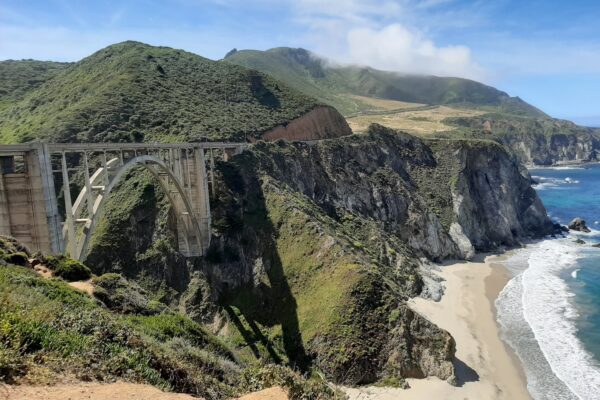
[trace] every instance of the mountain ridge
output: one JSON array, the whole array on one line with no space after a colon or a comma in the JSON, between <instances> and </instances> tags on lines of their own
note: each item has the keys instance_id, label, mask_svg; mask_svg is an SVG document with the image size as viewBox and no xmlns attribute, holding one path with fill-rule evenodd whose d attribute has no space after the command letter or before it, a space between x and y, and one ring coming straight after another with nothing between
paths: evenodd
<instances>
[{"instance_id":1,"label":"mountain ridge","mask_svg":"<svg viewBox=\"0 0 600 400\"><path fill-rule=\"evenodd\" d=\"M532 116L547 116L542 111L528 104L518 97L510 97L507 93L492 87L470 79L412 74L404 74L396 72L379 70L368 66L344 65L334 63L305 49L299 48L279 47L263 51L253 50L236 50L228 53L224 61L251 68L267 73L297 89L311 95L328 104L335 106L345 115L363 110L359 104L354 106L338 97L345 94L357 95L408 102L435 105L464 105L484 107L492 107L500 111Z\"/></svg>"}]
</instances>

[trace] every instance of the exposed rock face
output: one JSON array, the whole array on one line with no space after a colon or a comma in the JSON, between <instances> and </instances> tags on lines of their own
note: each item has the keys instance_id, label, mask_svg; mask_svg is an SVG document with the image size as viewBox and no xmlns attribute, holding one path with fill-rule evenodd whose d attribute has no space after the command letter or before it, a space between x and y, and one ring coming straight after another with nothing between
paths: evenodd
<instances>
[{"instance_id":1,"label":"exposed rock face","mask_svg":"<svg viewBox=\"0 0 600 400\"><path fill-rule=\"evenodd\" d=\"M512 117L508 118L502 117L491 119L484 116L457 118L450 118L445 121L454 125L473 129L473 133L481 132L484 137L490 137L508 147L519 159L522 163L530 165L551 165L563 163L571 163L595 161L600 160L600 129L579 126L569 121L546 118L541 119Z\"/></svg>"},{"instance_id":2,"label":"exposed rock face","mask_svg":"<svg viewBox=\"0 0 600 400\"><path fill-rule=\"evenodd\" d=\"M262 134L262 138L265 140L285 139L290 140L313 140L351 135L352 132L346 121L338 111L331 107L326 106L322 106L314 109L302 116L291 121L286 125L278 126Z\"/></svg>"},{"instance_id":3,"label":"exposed rock face","mask_svg":"<svg viewBox=\"0 0 600 400\"><path fill-rule=\"evenodd\" d=\"M552 233L552 225L541 202L530 185L530 178L502 147L489 142L461 141L425 141L378 126L373 126L367 136L357 135L339 140L319 142L314 145L299 144L287 145L285 153L276 151L277 147L257 147L256 151L265 153L264 167L272 176L305 195L333 215L339 207L380 222L387 232L397 235L418 252L433 259L471 256L474 250L489 250L501 245L517 245L522 238Z\"/></svg>"},{"instance_id":4,"label":"exposed rock face","mask_svg":"<svg viewBox=\"0 0 600 400\"><path fill-rule=\"evenodd\" d=\"M490 250L502 245L517 245L522 238L543 236L553 232L554 228L539 197L530 185L529 176L501 147L490 143L477 145L466 142L454 146L461 171L453 189L454 207L456 222L462 229L464 235L477 250Z\"/></svg>"},{"instance_id":5,"label":"exposed rock face","mask_svg":"<svg viewBox=\"0 0 600 400\"><path fill-rule=\"evenodd\" d=\"M563 163L571 163L597 161L600 159L600 137L589 133L573 134L560 134L548 135L531 133L524 135L505 135L499 136L497 140L509 147L512 151L523 163L531 165L553 165Z\"/></svg>"},{"instance_id":6,"label":"exposed rock face","mask_svg":"<svg viewBox=\"0 0 600 400\"><path fill-rule=\"evenodd\" d=\"M575 218L569 223L568 228L571 230L588 233L592 231L587 227L586 222L586 221L581 218Z\"/></svg>"},{"instance_id":7,"label":"exposed rock face","mask_svg":"<svg viewBox=\"0 0 600 400\"><path fill-rule=\"evenodd\" d=\"M240 320L251 321L248 330L265 327L256 340L281 333L283 345L278 348L296 365L301 366L310 360L333 381L348 384L369 383L384 378L436 376L453 381L454 342L449 335L406 307L405 300L420 293L424 286L418 255L434 259L472 256L475 250L490 250L501 245L514 245L524 238L541 236L553 232L552 224L530 183L530 178L502 146L488 141L426 141L374 125L367 134L309 143L258 143L245 153L220 166L224 184L218 195L220 207L215 208L215 225L223 226L214 242L215 259L208 275L225 305L240 310ZM275 343L271 351L278 352Z\"/></svg>"}]
</instances>

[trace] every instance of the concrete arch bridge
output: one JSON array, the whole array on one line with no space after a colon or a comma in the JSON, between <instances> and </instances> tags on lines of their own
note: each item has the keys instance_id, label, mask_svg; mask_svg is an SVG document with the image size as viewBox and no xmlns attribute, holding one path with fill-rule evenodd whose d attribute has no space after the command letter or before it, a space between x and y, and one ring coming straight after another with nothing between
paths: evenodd
<instances>
[{"instance_id":1,"label":"concrete arch bridge","mask_svg":"<svg viewBox=\"0 0 600 400\"><path fill-rule=\"evenodd\" d=\"M180 252L186 256L199 256L204 254L210 243L211 219L209 197L209 187L214 191L214 164L217 157L227 158L244 150L246 143L205 142L201 143L150 144L140 143L89 143L57 144L37 143L13 145L0 145L0 234L13 236L33 250L55 253L65 253L81 262L85 259L94 230L102 216L105 203L112 190L132 168L141 166L150 172L164 190L177 216L177 232ZM75 198L71 196L73 174L83 174L83 187ZM63 190L64 216L59 213L57 190L60 184Z\"/></svg>"}]
</instances>

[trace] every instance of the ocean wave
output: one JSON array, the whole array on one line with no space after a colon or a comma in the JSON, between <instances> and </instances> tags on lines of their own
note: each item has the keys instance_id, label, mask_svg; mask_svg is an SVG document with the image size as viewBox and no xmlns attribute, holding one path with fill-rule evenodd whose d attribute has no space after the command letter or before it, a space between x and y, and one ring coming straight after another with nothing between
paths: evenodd
<instances>
[{"instance_id":1,"label":"ocean wave","mask_svg":"<svg viewBox=\"0 0 600 400\"><path fill-rule=\"evenodd\" d=\"M563 178L547 177L535 176L535 175L531 177L538 182L534 187L538 190L542 190L550 188L562 188L563 186L570 185L579 184L580 181L569 177Z\"/></svg>"},{"instance_id":2,"label":"ocean wave","mask_svg":"<svg viewBox=\"0 0 600 400\"><path fill-rule=\"evenodd\" d=\"M529 267L523 272L521 277L523 290L522 294L523 314L532 331L539 346L555 375L568 386L570 390L582 399L600 399L600 371L591 355L586 351L576 336L575 318L577 318L577 312L571 301L573 294L569 292L567 285L560 275L565 269L576 267L578 248L567 239L545 241L539 244L529 257Z\"/></svg>"},{"instance_id":3,"label":"ocean wave","mask_svg":"<svg viewBox=\"0 0 600 400\"><path fill-rule=\"evenodd\" d=\"M527 378L527 386L530 393L535 400L578 400L577 396L559 379L554 374L549 364L540 348L530 327L524 318L522 300L523 289L522 284L522 275L519 274L509 281L499 295L495 303L500 327L503 340L511 346L522 362ZM516 269L524 270L520 263L516 264L512 261L521 261L512 257L504 263L507 267L511 265ZM524 254L524 258L528 258L530 248L516 253Z\"/></svg>"},{"instance_id":4,"label":"ocean wave","mask_svg":"<svg viewBox=\"0 0 600 400\"><path fill-rule=\"evenodd\" d=\"M582 166L576 165L566 165L564 166L535 166L528 168L528 169L532 171L539 170L582 170L587 168Z\"/></svg>"}]
</instances>

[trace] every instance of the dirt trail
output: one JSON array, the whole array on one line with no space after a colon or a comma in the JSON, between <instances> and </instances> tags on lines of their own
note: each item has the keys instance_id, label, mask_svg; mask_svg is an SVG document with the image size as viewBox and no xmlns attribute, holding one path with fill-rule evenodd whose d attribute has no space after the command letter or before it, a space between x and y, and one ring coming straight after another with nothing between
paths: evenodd
<instances>
[{"instance_id":1,"label":"dirt trail","mask_svg":"<svg viewBox=\"0 0 600 400\"><path fill-rule=\"evenodd\" d=\"M198 400L198 398L183 394L167 393L149 385L136 384L121 382L107 384L99 383L83 383L52 386L4 386L0 387L0 400L118 400Z\"/></svg>"},{"instance_id":2,"label":"dirt trail","mask_svg":"<svg viewBox=\"0 0 600 400\"><path fill-rule=\"evenodd\" d=\"M279 387L274 387L246 395L237 400L289 400L286 392L283 388Z\"/></svg>"},{"instance_id":3,"label":"dirt trail","mask_svg":"<svg viewBox=\"0 0 600 400\"><path fill-rule=\"evenodd\" d=\"M88 383L66 384L54 386L16 386L0 385L0 400L199 400L199 398L184 394L162 392L154 386L121 382L107 384L103 383ZM275 387L243 396L238 400L288 400L287 394L281 387Z\"/></svg>"}]
</instances>

